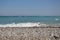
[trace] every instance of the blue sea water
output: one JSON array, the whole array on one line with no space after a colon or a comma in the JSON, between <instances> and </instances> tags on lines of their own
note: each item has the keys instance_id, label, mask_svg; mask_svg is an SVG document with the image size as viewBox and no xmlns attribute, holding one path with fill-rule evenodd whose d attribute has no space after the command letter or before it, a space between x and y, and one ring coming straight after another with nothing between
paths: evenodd
<instances>
[{"instance_id":1,"label":"blue sea water","mask_svg":"<svg viewBox=\"0 0 60 40\"><path fill-rule=\"evenodd\" d=\"M14 24L21 23L37 23L37 22L45 24L60 24L60 16L0 16L0 25L3 24L9 24L16 23Z\"/></svg>"}]
</instances>

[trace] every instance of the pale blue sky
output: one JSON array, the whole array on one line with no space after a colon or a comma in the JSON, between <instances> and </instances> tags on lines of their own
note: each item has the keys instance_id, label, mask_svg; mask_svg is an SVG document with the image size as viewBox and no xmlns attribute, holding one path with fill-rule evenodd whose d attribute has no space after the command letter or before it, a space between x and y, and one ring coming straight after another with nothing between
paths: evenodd
<instances>
[{"instance_id":1,"label":"pale blue sky","mask_svg":"<svg viewBox=\"0 0 60 40\"><path fill-rule=\"evenodd\" d=\"M18 16L52 16L50 15L55 16L60 16L60 0L0 0L0 16L15 16L13 15Z\"/></svg>"}]
</instances>

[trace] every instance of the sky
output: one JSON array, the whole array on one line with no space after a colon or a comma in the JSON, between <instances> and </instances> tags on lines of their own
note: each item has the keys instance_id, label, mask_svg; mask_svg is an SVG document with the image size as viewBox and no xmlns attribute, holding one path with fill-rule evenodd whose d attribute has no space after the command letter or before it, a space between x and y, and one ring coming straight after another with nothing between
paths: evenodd
<instances>
[{"instance_id":1,"label":"sky","mask_svg":"<svg viewBox=\"0 0 60 40\"><path fill-rule=\"evenodd\" d=\"M60 16L60 0L0 0L0 16Z\"/></svg>"}]
</instances>

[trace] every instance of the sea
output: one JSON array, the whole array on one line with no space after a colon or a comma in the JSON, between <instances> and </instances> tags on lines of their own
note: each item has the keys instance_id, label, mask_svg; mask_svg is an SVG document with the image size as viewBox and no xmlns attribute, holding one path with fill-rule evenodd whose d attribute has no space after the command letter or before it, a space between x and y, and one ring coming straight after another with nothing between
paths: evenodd
<instances>
[{"instance_id":1,"label":"sea","mask_svg":"<svg viewBox=\"0 0 60 40\"><path fill-rule=\"evenodd\" d=\"M46 26L50 27L48 26L59 27L60 25L60 16L0 16L0 27L48 27Z\"/></svg>"}]
</instances>

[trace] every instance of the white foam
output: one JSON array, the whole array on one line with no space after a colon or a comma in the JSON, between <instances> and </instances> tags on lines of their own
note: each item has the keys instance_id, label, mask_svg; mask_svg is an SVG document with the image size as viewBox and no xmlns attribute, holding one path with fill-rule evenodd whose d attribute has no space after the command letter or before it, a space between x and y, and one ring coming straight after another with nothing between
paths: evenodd
<instances>
[{"instance_id":1,"label":"white foam","mask_svg":"<svg viewBox=\"0 0 60 40\"><path fill-rule=\"evenodd\" d=\"M6 25L0 24L0 27L36 27L45 26L45 27L49 25L38 23L40 22L36 23L32 23L28 22L29 23L20 23L14 24L16 23L8 24L4 24Z\"/></svg>"},{"instance_id":2,"label":"white foam","mask_svg":"<svg viewBox=\"0 0 60 40\"><path fill-rule=\"evenodd\" d=\"M56 18L55 20L60 20Z\"/></svg>"}]
</instances>

